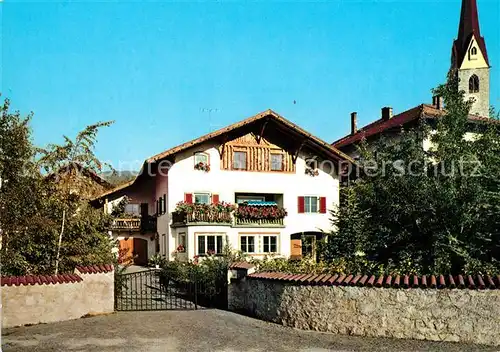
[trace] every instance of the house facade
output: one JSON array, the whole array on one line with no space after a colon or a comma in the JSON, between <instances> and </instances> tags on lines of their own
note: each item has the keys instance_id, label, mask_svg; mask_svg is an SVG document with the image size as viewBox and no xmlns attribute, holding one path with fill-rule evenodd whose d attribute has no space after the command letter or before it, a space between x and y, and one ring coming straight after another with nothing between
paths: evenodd
<instances>
[{"instance_id":1,"label":"house facade","mask_svg":"<svg viewBox=\"0 0 500 352\"><path fill-rule=\"evenodd\" d=\"M339 204L339 176L341 168L350 164L352 160L332 146L309 133L272 111L268 110L242 121L166 151L146 160L141 173L135 180L115 190L102 195L95 201L109 213L126 198L128 202L122 219L116 217L112 233L123 249L133 247L129 251L136 256L141 256L139 263L156 252L168 259L190 260L210 254L222 254L226 248L241 251L251 257L277 256L297 258L307 255L315 255L317 241L323 237L323 231L331 231L329 211ZM134 221L126 218L131 213L138 215L133 227L124 224Z\"/></svg>"}]
</instances>

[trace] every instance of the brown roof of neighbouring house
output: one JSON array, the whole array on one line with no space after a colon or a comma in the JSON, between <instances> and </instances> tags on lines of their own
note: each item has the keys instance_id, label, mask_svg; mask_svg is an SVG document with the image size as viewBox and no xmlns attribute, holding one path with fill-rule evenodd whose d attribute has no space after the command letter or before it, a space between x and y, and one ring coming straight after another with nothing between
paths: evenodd
<instances>
[{"instance_id":1,"label":"brown roof of neighbouring house","mask_svg":"<svg viewBox=\"0 0 500 352\"><path fill-rule=\"evenodd\" d=\"M377 135L393 128L402 126L420 119L435 119L444 115L445 111L439 109L432 105L422 104L401 113L387 120L379 119L360 129L354 134L348 135L332 143L333 146L337 148L342 148L362 140L362 139ZM475 115L469 115L469 122L475 122L500 123L499 121L488 118Z\"/></svg>"},{"instance_id":2,"label":"brown roof of neighbouring house","mask_svg":"<svg viewBox=\"0 0 500 352\"><path fill-rule=\"evenodd\" d=\"M114 187L110 183L96 173L91 169L80 164L76 162L72 162L68 164L61 167L55 172L47 175L45 179L55 179L57 175L64 174L71 171L72 169L76 169L84 175L90 178L103 187L108 189Z\"/></svg>"},{"instance_id":3,"label":"brown roof of neighbouring house","mask_svg":"<svg viewBox=\"0 0 500 352\"><path fill-rule=\"evenodd\" d=\"M304 285L348 286L369 287L402 288L421 288L426 289L433 288L442 289L446 288L473 289L500 289L500 275L493 276L485 275L424 275L420 276L414 275L377 275L343 274L290 274L278 272L261 272L248 275L247 277L251 279L261 279L278 281Z\"/></svg>"}]
</instances>

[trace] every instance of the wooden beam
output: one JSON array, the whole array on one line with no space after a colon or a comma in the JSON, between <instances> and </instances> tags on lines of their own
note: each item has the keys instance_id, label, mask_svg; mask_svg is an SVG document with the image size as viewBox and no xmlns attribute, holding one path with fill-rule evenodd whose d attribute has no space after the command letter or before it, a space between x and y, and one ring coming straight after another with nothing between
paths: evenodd
<instances>
[{"instance_id":1,"label":"wooden beam","mask_svg":"<svg viewBox=\"0 0 500 352\"><path fill-rule=\"evenodd\" d=\"M259 145L261 141L266 127L268 123L268 120L266 119L263 124L261 128L260 133L256 136L256 140Z\"/></svg>"},{"instance_id":2,"label":"wooden beam","mask_svg":"<svg viewBox=\"0 0 500 352\"><path fill-rule=\"evenodd\" d=\"M225 150L226 144L228 140L228 139L227 135L224 135L223 139L222 137L222 142L220 146L216 149L220 152L219 153L220 160L222 160Z\"/></svg>"},{"instance_id":3,"label":"wooden beam","mask_svg":"<svg viewBox=\"0 0 500 352\"><path fill-rule=\"evenodd\" d=\"M297 150L295 152L293 156L292 154L292 160L294 164L295 164L299 154L301 151L307 140L305 139L304 139Z\"/></svg>"}]
</instances>

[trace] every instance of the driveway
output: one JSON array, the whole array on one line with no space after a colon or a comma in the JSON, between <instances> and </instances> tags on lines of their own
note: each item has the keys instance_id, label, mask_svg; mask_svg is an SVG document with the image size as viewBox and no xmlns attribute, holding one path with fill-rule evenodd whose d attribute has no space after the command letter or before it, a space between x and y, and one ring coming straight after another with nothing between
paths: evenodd
<instances>
[{"instance_id":1,"label":"driveway","mask_svg":"<svg viewBox=\"0 0 500 352\"><path fill-rule=\"evenodd\" d=\"M222 351L226 352L235 351L268 352L275 351L399 351L457 351L496 350L486 347L460 344L356 337L301 331L265 322L228 312L215 310L183 311L121 312L109 315L51 324L44 324L28 327L4 329L2 339L3 351L102 351L107 352L116 351L151 352L168 351L191 352Z\"/></svg>"}]
</instances>

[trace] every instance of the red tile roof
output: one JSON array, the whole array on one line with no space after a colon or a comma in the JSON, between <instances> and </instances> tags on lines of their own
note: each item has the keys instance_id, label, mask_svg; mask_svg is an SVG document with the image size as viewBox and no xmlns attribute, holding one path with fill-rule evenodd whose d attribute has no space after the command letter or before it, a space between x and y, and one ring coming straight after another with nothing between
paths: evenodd
<instances>
[{"instance_id":1,"label":"red tile roof","mask_svg":"<svg viewBox=\"0 0 500 352\"><path fill-rule=\"evenodd\" d=\"M273 280L294 283L304 285L349 286L368 287L403 288L442 289L446 288L475 289L500 289L500 275L495 276L471 275L464 276L460 275L455 276L433 275L428 276L404 275L378 275L380 276L333 274L292 274L276 272L261 272L248 275L247 278L256 279Z\"/></svg>"},{"instance_id":2,"label":"red tile roof","mask_svg":"<svg viewBox=\"0 0 500 352\"><path fill-rule=\"evenodd\" d=\"M5 277L1 277L1 286L18 286L22 285L26 286L39 284L38 285L46 284L47 285L51 284L74 283L81 282L82 278L75 274L61 274L57 275L51 275L23 276L15 277L11 276Z\"/></svg>"},{"instance_id":3,"label":"red tile roof","mask_svg":"<svg viewBox=\"0 0 500 352\"><path fill-rule=\"evenodd\" d=\"M396 127L400 127L417 120L425 118L426 119L435 119L444 115L445 111L438 109L432 105L422 104L418 106L401 113L387 120L379 119L360 129L357 133L348 135L332 143L335 148L342 148L365 139ZM487 117L483 117L475 115L469 115L469 121L474 122L484 122L500 124L500 121L494 120Z\"/></svg>"},{"instance_id":4,"label":"red tile roof","mask_svg":"<svg viewBox=\"0 0 500 352\"><path fill-rule=\"evenodd\" d=\"M100 265L84 266L79 266L75 268L81 273L86 274L103 273L112 272L114 269L112 265L108 264L104 265Z\"/></svg>"}]
</instances>

